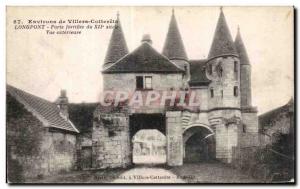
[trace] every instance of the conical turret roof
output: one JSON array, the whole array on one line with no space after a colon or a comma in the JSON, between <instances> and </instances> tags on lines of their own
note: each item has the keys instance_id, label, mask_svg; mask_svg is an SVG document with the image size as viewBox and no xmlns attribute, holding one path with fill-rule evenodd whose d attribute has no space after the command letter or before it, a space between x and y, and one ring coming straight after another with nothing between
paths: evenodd
<instances>
[{"instance_id":1,"label":"conical turret roof","mask_svg":"<svg viewBox=\"0 0 300 189\"><path fill-rule=\"evenodd\" d=\"M235 39L235 42L234 43L237 51L239 55L241 65L242 64L250 64L250 63L246 49L241 36L240 32L240 28L238 26L238 30L237 35Z\"/></svg>"},{"instance_id":2,"label":"conical turret roof","mask_svg":"<svg viewBox=\"0 0 300 189\"><path fill-rule=\"evenodd\" d=\"M174 14L174 10L172 10L172 14L166 39L163 49L162 54L169 58L170 60L179 59L186 60L188 59L186 53L184 46L178 27L176 19Z\"/></svg>"},{"instance_id":3,"label":"conical turret roof","mask_svg":"<svg viewBox=\"0 0 300 189\"><path fill-rule=\"evenodd\" d=\"M128 49L124 35L122 30L121 23L119 17L119 12L117 15L117 21L113 30L110 40L106 55L105 59L104 64L113 63L114 63L121 58L127 54L128 54Z\"/></svg>"},{"instance_id":4,"label":"conical turret roof","mask_svg":"<svg viewBox=\"0 0 300 189\"><path fill-rule=\"evenodd\" d=\"M238 54L235 48L235 46L226 21L225 16L223 12L222 7L221 9L218 21L214 35L213 41L209 52L208 59L224 55L233 55L238 56Z\"/></svg>"}]
</instances>

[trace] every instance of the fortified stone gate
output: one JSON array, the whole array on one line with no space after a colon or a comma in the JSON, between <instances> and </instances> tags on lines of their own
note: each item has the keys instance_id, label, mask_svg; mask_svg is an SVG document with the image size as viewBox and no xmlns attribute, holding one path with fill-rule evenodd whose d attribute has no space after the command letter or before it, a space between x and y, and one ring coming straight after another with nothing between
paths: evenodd
<instances>
[{"instance_id":1,"label":"fortified stone gate","mask_svg":"<svg viewBox=\"0 0 300 189\"><path fill-rule=\"evenodd\" d=\"M181 166L186 156L187 162L193 162L197 161L197 155L194 157L197 152L199 146L204 148L200 153L202 157L198 158L198 161L205 161L211 159L215 159L216 150L215 133L212 128L204 124L196 123L189 124L188 126L184 127L184 113L181 111L168 111L164 114L132 114L128 113L128 109L124 108L105 110L99 107L96 111L95 115L92 138L92 152L93 156L92 164L92 168L107 168L126 167L133 164L132 159L133 147L132 138L138 131L146 129L156 129L166 136L167 143L166 147L167 161L167 165L172 166Z\"/></svg>"},{"instance_id":2,"label":"fortified stone gate","mask_svg":"<svg viewBox=\"0 0 300 189\"><path fill-rule=\"evenodd\" d=\"M151 35L144 35L139 46L133 51L129 52L123 32L119 16L111 36L103 66L102 74L103 80L103 92L112 91L122 92L123 95L115 97L123 102L133 99L140 93L141 99L150 99L150 106L146 105L131 106L115 107L104 107L99 105L95 112L92 136L92 168L125 167L132 165L132 136L141 129L156 129L166 136L167 165L172 166L179 166L186 162L202 161L212 159L216 159L226 163L232 163L235 151L240 148L258 145L258 120L256 107L252 107L251 84L251 66L239 28L235 40L233 40L222 9L221 9L207 59L190 60L187 56L176 19L173 11L162 52L158 52L152 45ZM182 106L178 109L161 106L161 102L165 102L170 99L163 98L164 92L173 92L173 91L190 93L184 100L192 99L192 93L199 104L195 106ZM158 92L161 96L153 99L154 92ZM181 100L175 96L175 100L179 105Z\"/></svg>"}]
</instances>

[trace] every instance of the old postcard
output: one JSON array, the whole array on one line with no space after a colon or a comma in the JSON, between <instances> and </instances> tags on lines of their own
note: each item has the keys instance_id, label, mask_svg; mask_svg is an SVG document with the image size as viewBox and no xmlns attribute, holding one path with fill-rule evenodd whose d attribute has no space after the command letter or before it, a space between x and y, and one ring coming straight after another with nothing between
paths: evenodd
<instances>
[{"instance_id":1,"label":"old postcard","mask_svg":"<svg viewBox=\"0 0 300 189\"><path fill-rule=\"evenodd\" d=\"M6 139L7 183L83 183L87 184L120 183L142 184L147 183L185 184L194 183L295 183L294 80L294 7L288 7L170 7L116 7L28 6L7 6L6 11L7 80L6 89Z\"/></svg>"}]
</instances>

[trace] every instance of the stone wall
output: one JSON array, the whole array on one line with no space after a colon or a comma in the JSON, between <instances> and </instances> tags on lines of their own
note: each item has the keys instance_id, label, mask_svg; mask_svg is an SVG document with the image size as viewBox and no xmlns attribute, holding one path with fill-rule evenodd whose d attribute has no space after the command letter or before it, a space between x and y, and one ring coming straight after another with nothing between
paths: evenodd
<instances>
[{"instance_id":1,"label":"stone wall","mask_svg":"<svg viewBox=\"0 0 300 189\"><path fill-rule=\"evenodd\" d=\"M251 87L251 65L249 64L241 64L241 69L240 67L241 75L241 86L240 84L241 88L240 90L241 92L241 106L244 107L248 107L252 105Z\"/></svg>"},{"instance_id":2,"label":"stone wall","mask_svg":"<svg viewBox=\"0 0 300 189\"><path fill-rule=\"evenodd\" d=\"M241 118L241 112L238 110L215 110L217 111L213 111L209 112L209 120L211 127L215 130L216 146L216 158L221 161L226 163L230 163L232 160L232 156L233 154L232 149L237 146L238 146L238 130L240 126Z\"/></svg>"},{"instance_id":3,"label":"stone wall","mask_svg":"<svg viewBox=\"0 0 300 189\"><path fill-rule=\"evenodd\" d=\"M25 178L44 177L42 176L52 175L57 173L66 172L74 169L76 159L75 155L75 148L76 138L74 135L56 132L51 132L45 131L43 136L44 140L41 145L39 150L40 150L38 154L30 156L20 156L16 157L22 166L24 171L23 173Z\"/></svg>"},{"instance_id":4,"label":"stone wall","mask_svg":"<svg viewBox=\"0 0 300 189\"><path fill-rule=\"evenodd\" d=\"M271 141L274 139L275 139L274 134L277 133L287 134L295 132L294 131L294 124L293 126L294 117L293 113L289 112L285 111L287 112L282 112L279 114L273 117L272 121L268 124L270 125L261 125L262 128L263 126L263 132L261 136L260 137L260 141L261 145L265 145L270 144L275 141Z\"/></svg>"},{"instance_id":5,"label":"stone wall","mask_svg":"<svg viewBox=\"0 0 300 189\"><path fill-rule=\"evenodd\" d=\"M126 73L120 73L116 74L103 74L103 90L115 90L132 92L135 91L136 87L136 76L152 76L152 86L154 90L170 90L171 88L175 89L179 89L184 86L183 85L183 75L178 73L174 74L155 74L151 73L147 74L140 73L142 74Z\"/></svg>"},{"instance_id":6,"label":"stone wall","mask_svg":"<svg viewBox=\"0 0 300 189\"><path fill-rule=\"evenodd\" d=\"M132 162L131 152L130 145L131 143L129 135L129 117L127 113L122 112L118 112L104 113L99 110L95 112L95 119L93 127L92 140L92 167L101 169L108 168L125 167L129 166Z\"/></svg>"},{"instance_id":7,"label":"stone wall","mask_svg":"<svg viewBox=\"0 0 300 189\"><path fill-rule=\"evenodd\" d=\"M10 164L11 159L17 161L11 161L19 164L22 168L22 174L24 178L40 177L58 173L64 171L68 171L74 168L75 162L75 155L76 135L71 133L66 133L61 130L50 130L49 128L45 128L39 120L24 108L22 104L19 103L12 98L8 96L8 101L12 102L13 101L17 111L15 115L8 113L7 118L7 135L8 169L12 168L16 165ZM8 105L7 107L9 112L12 104Z\"/></svg>"},{"instance_id":8,"label":"stone wall","mask_svg":"<svg viewBox=\"0 0 300 189\"><path fill-rule=\"evenodd\" d=\"M209 63L213 65L213 71L211 75L207 74L208 78L212 80L212 82L210 83L208 91L209 95L208 94L209 102L208 106L210 110L211 109L221 107L233 107L240 108L240 80L239 63L239 59L235 57L222 57L211 60ZM238 95L236 98L234 95L234 87L237 86L238 88ZM235 60L238 64L237 73L234 72L234 64ZM222 66L222 77L218 72L218 67ZM210 92L211 88L214 92L214 97L210 97Z\"/></svg>"},{"instance_id":9,"label":"stone wall","mask_svg":"<svg viewBox=\"0 0 300 189\"><path fill-rule=\"evenodd\" d=\"M179 111L170 111L166 113L166 125L167 133L166 131L167 141L167 164L170 166L179 166L183 164L183 144L182 131L181 116L181 112Z\"/></svg>"},{"instance_id":10,"label":"stone wall","mask_svg":"<svg viewBox=\"0 0 300 189\"><path fill-rule=\"evenodd\" d=\"M242 147L249 147L258 146L260 145L259 138L259 134L258 117L256 112L242 112L242 124L240 128L239 126L239 146Z\"/></svg>"}]
</instances>

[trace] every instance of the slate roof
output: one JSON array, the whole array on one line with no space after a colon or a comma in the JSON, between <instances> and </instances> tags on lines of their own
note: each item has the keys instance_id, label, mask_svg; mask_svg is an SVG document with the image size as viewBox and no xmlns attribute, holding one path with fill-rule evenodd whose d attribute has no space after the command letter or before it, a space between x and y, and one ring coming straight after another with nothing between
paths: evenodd
<instances>
[{"instance_id":1,"label":"slate roof","mask_svg":"<svg viewBox=\"0 0 300 189\"><path fill-rule=\"evenodd\" d=\"M79 133L79 132L76 127L75 127L71 121L64 118L60 115L60 111L57 105L56 104L26 92L9 85L7 85L7 92L13 97L20 103L24 105L25 108L30 112L38 119L42 122L45 127L51 127L68 131Z\"/></svg>"},{"instance_id":2,"label":"slate roof","mask_svg":"<svg viewBox=\"0 0 300 189\"><path fill-rule=\"evenodd\" d=\"M146 42L142 42L142 43L138 48L121 59L111 66L102 71L102 73L173 73L184 72L184 70L183 70L173 63L166 57L157 52L150 44Z\"/></svg>"},{"instance_id":3,"label":"slate roof","mask_svg":"<svg viewBox=\"0 0 300 189\"><path fill-rule=\"evenodd\" d=\"M222 10L221 8L221 10L216 28L214 35L213 41L209 52L208 59L211 59L219 56L226 55L233 55L238 56L238 54L235 48L235 46L233 40L226 22L225 16Z\"/></svg>"},{"instance_id":4,"label":"slate roof","mask_svg":"<svg viewBox=\"0 0 300 189\"><path fill-rule=\"evenodd\" d=\"M190 86L196 86L207 85L211 82L210 81L206 76L206 73L205 68L207 60L205 59L201 59L203 60L191 60L189 61L190 65L190 73L191 77L189 83Z\"/></svg>"},{"instance_id":5,"label":"slate roof","mask_svg":"<svg viewBox=\"0 0 300 189\"><path fill-rule=\"evenodd\" d=\"M294 102L292 98L288 103L280 107L274 109L259 116L259 123L261 127L269 127L273 125L269 124L273 121L272 120L276 119L279 115L283 113L294 112Z\"/></svg>"},{"instance_id":6,"label":"slate roof","mask_svg":"<svg viewBox=\"0 0 300 189\"><path fill-rule=\"evenodd\" d=\"M240 33L240 29L238 27L237 37L236 35L235 41L234 43L237 51L239 55L241 65L242 64L250 64L250 63L246 49L244 44Z\"/></svg>"},{"instance_id":7,"label":"slate roof","mask_svg":"<svg viewBox=\"0 0 300 189\"><path fill-rule=\"evenodd\" d=\"M175 16L173 10L173 12L169 26L168 32L166 38L163 49L162 54L169 58L171 60L177 59L182 60L188 60L186 52L184 46L182 38L180 34Z\"/></svg>"},{"instance_id":8,"label":"slate roof","mask_svg":"<svg viewBox=\"0 0 300 189\"><path fill-rule=\"evenodd\" d=\"M128 54L128 49L124 35L122 29L121 23L118 15L117 20L117 22L114 29L113 30L108 47L105 59L104 64L113 63L115 62L127 54Z\"/></svg>"}]
</instances>

